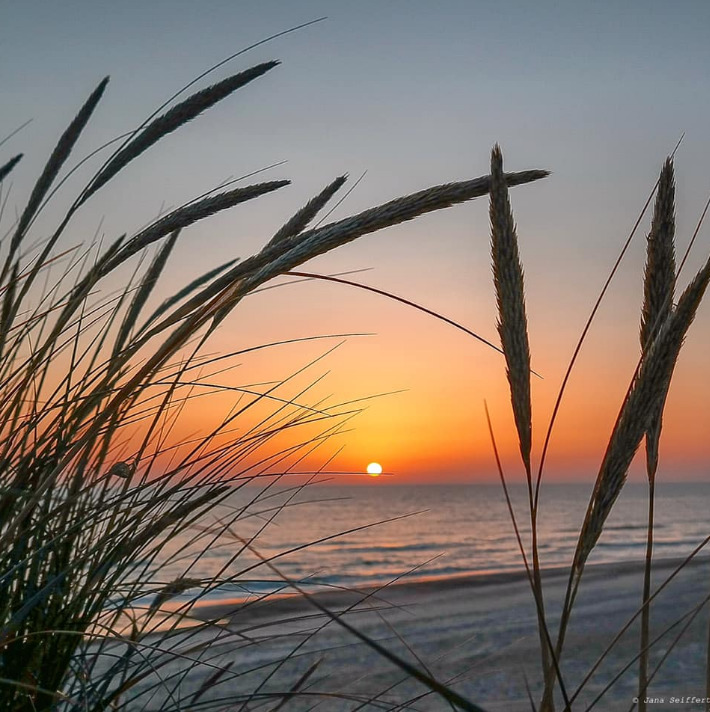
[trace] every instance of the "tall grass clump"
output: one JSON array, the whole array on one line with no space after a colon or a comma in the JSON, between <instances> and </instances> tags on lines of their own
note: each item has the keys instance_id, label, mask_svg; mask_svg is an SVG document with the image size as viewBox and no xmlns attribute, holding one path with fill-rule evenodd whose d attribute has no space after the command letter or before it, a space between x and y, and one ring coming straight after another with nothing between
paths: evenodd
<instances>
[{"instance_id":1,"label":"tall grass clump","mask_svg":"<svg viewBox=\"0 0 710 712\"><path fill-rule=\"evenodd\" d=\"M248 85L273 71L279 62L265 62L226 78L158 111L107 155L89 179L61 211L61 217L49 231L36 225L48 202L57 207L57 190L75 171L68 169L108 87L108 77L99 83L59 139L13 223L5 213L0 274L0 711L233 708L235 702L269 699L267 693L240 685L243 672L211 662L208 642L198 634L211 623L196 623L187 636L176 634L197 598L251 570L241 562L251 543L233 540L229 563L210 579L193 575L195 559L170 548L178 536L188 537L200 557L242 520L255 515L272 519L268 503L274 471L287 473L294 462L336 432L351 410L302 403L301 393L283 394L288 378L261 391L243 389L221 424L175 448L169 436L202 377L218 375L223 362L203 350L211 334L242 300L270 280L363 235L482 195L545 177L544 170L503 174L499 165L492 176L431 187L322 226L309 226L346 180L338 177L291 217L256 254L212 268L151 309L176 245L197 221L287 188L289 180L277 179L213 191L167 213L134 234L117 236L103 243L85 243L74 231L75 217L120 174L134 169L147 150L234 93L248 94ZM188 692L180 687L185 675L170 666L177 659L204 670L207 688L228 683L231 696L207 703L204 686ZM320 428L316 434L292 447L279 446L279 434L309 425ZM18 155L0 160L0 186L6 186L22 165ZM266 482L248 493L246 506L235 507L226 502L234 491L254 482ZM519 389L521 434L529 427L529 396ZM509 364L512 383L524 378L529 364ZM189 600L168 612L164 604L187 596ZM298 691L295 687L276 699L279 707ZM167 579L165 572L179 564L183 574ZM657 339L678 328L664 323ZM229 639L229 631L219 629L219 640ZM125 285L117 294L108 290L117 283ZM234 355L251 349L238 343ZM511 276L501 275L504 290Z\"/></svg>"}]
</instances>

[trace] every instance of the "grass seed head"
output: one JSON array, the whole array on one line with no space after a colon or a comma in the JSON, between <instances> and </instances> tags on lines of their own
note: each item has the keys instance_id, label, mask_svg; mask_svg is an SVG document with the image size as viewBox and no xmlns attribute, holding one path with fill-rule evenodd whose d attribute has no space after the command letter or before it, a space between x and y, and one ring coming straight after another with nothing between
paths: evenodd
<instances>
[{"instance_id":1,"label":"grass seed head","mask_svg":"<svg viewBox=\"0 0 710 712\"><path fill-rule=\"evenodd\" d=\"M507 366L507 375L510 388L512 405L521 455L528 474L531 464L532 421L530 385L530 355L525 304L523 272L519 256L517 234L509 198L508 189L503 170L503 160L500 148L496 145L491 153L490 199L491 246L494 281L498 311L498 329Z\"/></svg>"}]
</instances>

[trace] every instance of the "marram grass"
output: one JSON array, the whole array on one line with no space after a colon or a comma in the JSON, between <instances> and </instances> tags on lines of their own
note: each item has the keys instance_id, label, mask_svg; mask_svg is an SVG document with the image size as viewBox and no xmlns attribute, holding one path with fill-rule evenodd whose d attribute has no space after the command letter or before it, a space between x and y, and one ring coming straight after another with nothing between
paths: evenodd
<instances>
[{"instance_id":1,"label":"marram grass","mask_svg":"<svg viewBox=\"0 0 710 712\"><path fill-rule=\"evenodd\" d=\"M578 709L578 694L599 663L574 691L565 684L564 639L585 568L627 479L630 464L642 442L646 441L649 500L647 566L640 600L639 697L643 697L656 671L649 672L649 621L655 593L650 590L654 490L664 405L681 348L710 282L709 260L673 303L678 277L675 261L675 192L672 160L663 164L648 241L641 311L641 356L610 436L580 532L558 629L549 625L538 556L539 480L533 487L533 413L530 384L531 362L522 264L508 188L546 177L546 171L504 173L501 148L492 149L490 176L434 186L324 225L309 227L347 180L339 176L283 223L254 255L214 267L150 308L179 239L194 222L288 187L289 180L272 180L203 196L166 214L132 236L116 236L106 244L60 251L61 240L71 234L74 214L150 148L211 107L277 67L269 61L205 88L148 120L113 152L76 196L33 258L24 252L35 240L34 224L57 185L108 85L100 82L61 137L3 241L0 280L0 711L154 709L183 710L288 708L309 685L320 664L315 661L291 687L277 694L263 692L269 671L255 687L243 687L237 666L211 664L209 636L218 628L221 642L237 643L230 632L192 618L191 605L216 587L237 581L255 565L241 561L255 544L234 534L234 524L270 511L271 482L338 433L357 408L304 403L308 386L294 395L282 393L288 378L256 393L243 388L235 407L220 425L175 448L169 437L200 379L221 373L223 357L204 354L210 335L247 295L314 258L369 233L477 197L489 195L492 264L501 348L505 359L520 453L529 488L530 558L510 508L535 601L540 637L543 691L539 710ZM483 709L431 675L425 664L414 665L322 606L320 612L439 696L451 709ZM164 574L181 556L169 544L178 535L187 536L198 558L224 536L233 536L233 550L218 574L207 579L194 576L189 556L179 576ZM233 492L269 473L246 507L235 509L226 503ZM359 708L403 709L408 704L343 695L339 698ZM135 271L122 294L102 296L110 276ZM0 159L0 185L21 169L21 154ZM283 445L280 434L316 428L298 444ZM183 681L197 670L203 681L196 690L183 690ZM232 696L209 694L223 684ZM337 695L319 699L310 692L325 708Z\"/></svg>"},{"instance_id":2,"label":"marram grass","mask_svg":"<svg viewBox=\"0 0 710 712\"><path fill-rule=\"evenodd\" d=\"M191 617L187 603L166 619L161 604L192 591L195 600L249 569L238 565L247 546L237 547L220 573L207 581L191 575L188 560L181 576L161 580L162 571L180 555L168 547L174 536L189 534L198 556L269 495L269 484L257 489L250 508L233 510L208 527L204 519L238 489L279 465L282 471L339 431L356 408L312 407L293 396L280 396L286 380L256 394L244 391L223 424L174 449L168 438L199 379L194 369L217 373L222 366L202 352L213 329L259 286L316 257L366 234L489 193L493 180L488 176L435 186L317 228L307 227L346 180L339 177L284 223L255 255L215 267L148 311L179 239L194 222L287 187L288 180L274 180L202 197L166 214L132 236L109 237L106 243L60 251L62 240L72 235L74 216L119 173L130 170L146 151L236 91L248 101L248 84L276 68L278 61L255 66L199 91L147 121L114 151L75 197L49 235L35 235L34 223L55 190L109 84L103 79L61 137L4 239L0 285L0 712L52 710L233 709L233 700L208 701L204 686L187 696L178 694L183 673L169 672L176 658L202 670L210 686L237 681L237 671L212 666L201 657L209 645L194 637L209 624L199 622L182 645L176 628ZM547 175L544 170L495 175L497 188L531 182ZM422 682L463 709L480 709L422 672ZM279 434L308 425L319 430L296 446L279 445ZM104 294L109 277L134 271L121 295ZM6 181L22 167L18 156L0 159L0 181ZM258 690L241 689L235 698L245 705L259 698ZM256 423L239 432L235 426L258 412ZM275 700L281 708L298 686ZM34 252L25 252L40 236L46 238ZM386 652L396 664L409 664ZM258 409L273 404L266 416Z\"/></svg>"},{"instance_id":3,"label":"marram grass","mask_svg":"<svg viewBox=\"0 0 710 712\"><path fill-rule=\"evenodd\" d=\"M600 539L610 514L625 484L633 458L645 437L649 486L649 516L644 577L639 610L628 625L640 615L641 631L638 660L639 670L638 693L640 711L646 709L645 697L658 667L649 675L649 653L658 639L651 641L649 632L652 601L665 584L651 594L651 564L654 522L654 489L664 406L681 349L710 282L710 260L697 272L674 305L677 276L675 256L675 192L673 163L670 157L663 166L658 183L651 229L647 238L647 256L643 282L643 301L641 309L641 356L611 433L579 534L554 648L550 644L549 626L543 605L543 587L536 561L538 519L539 515L537 493L531 494L530 515L532 568L520 535L515 512L510 508L510 514L527 571L538 614L544 687L539 709L549 712L555 709L554 687L559 686L564 711L576 709L575 700L609 649L602 656L575 692L569 695L564 682L563 650L567 629L588 558ZM512 407L518 435L520 452L530 488L530 435L532 424L529 391L530 360L524 299L522 269L518 255L516 231L505 188L497 189L495 176L501 169L503 159L498 146L492 152L492 187L490 201L494 284L498 303L500 337L507 364ZM618 261L597 302L573 358L572 365L617 265ZM708 543L707 538L697 548L679 570ZM595 700L594 705L608 692L617 676ZM708 650L708 688L710 692L710 644ZM669 655L679 636L662 657L662 662ZM495 451L504 487L506 481ZM610 645L614 645L622 635L622 630ZM686 627L702 607L702 602L691 618ZM561 392L567 383L568 371Z\"/></svg>"}]
</instances>

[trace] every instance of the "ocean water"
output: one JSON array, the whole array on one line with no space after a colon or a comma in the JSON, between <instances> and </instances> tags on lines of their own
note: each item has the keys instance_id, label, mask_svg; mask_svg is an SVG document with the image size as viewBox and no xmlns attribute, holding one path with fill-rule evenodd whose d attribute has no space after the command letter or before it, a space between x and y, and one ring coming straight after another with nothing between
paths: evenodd
<instances>
[{"instance_id":1,"label":"ocean water","mask_svg":"<svg viewBox=\"0 0 710 712\"><path fill-rule=\"evenodd\" d=\"M501 487L497 485L382 486L377 483L363 486L315 485L294 495L293 489L263 493L250 487L234 493L221 514L243 512L231 527L213 538L191 544L196 529L170 541L170 550L179 555L154 577L163 582L185 575L195 578L237 578L205 594L210 600L243 596L249 592L266 592L283 587L283 577L315 587L344 587L465 574L522 570L523 566ZM674 558L688 555L710 532L710 483L658 484L656 507L655 558ZM542 488L539 535L541 562L544 567L569 566L591 490L589 484L548 484ZM647 485L628 483L617 502L603 534L589 563L641 560L645 554ZM510 488L523 537L527 543L526 486L516 485ZM199 545L200 556L196 563L187 568ZM217 517L203 524L216 526ZM263 563L260 557L269 559L271 567Z\"/></svg>"}]
</instances>

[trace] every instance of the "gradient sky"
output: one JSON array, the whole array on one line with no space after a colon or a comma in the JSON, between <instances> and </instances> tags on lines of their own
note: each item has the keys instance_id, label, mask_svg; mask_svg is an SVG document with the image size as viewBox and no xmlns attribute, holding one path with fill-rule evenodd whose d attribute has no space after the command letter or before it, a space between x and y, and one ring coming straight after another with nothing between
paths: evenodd
<instances>
[{"instance_id":1,"label":"gradient sky","mask_svg":"<svg viewBox=\"0 0 710 712\"><path fill-rule=\"evenodd\" d=\"M654 183L663 160L685 131L676 162L679 249L684 251L710 188L710 79L710 5L704 2L430 2L422 0L269 2L95 1L50 3L0 1L0 73L3 89L3 135L31 117L34 121L2 150L27 153L12 190L19 197L37 174L59 133L100 78L109 73L113 81L80 148L87 151L136 125L175 90L214 63L265 36L325 15L326 21L261 46L214 73L214 80L270 58L284 64L155 147L95 200L75 227L74 237L90 240L100 220L107 237L139 229L164 206L177 205L222 181L285 160L263 178L291 178L293 186L187 230L162 288L166 294L211 266L259 248L292 213L338 174L368 175L333 215L333 219L435 184L487 174L491 145L501 143L509 170L543 167L554 172L547 180L512 191L526 279L533 367L545 377L532 384L537 451L567 362L593 302ZM311 282L271 290L245 300L212 342L213 351L226 351L278 339L328 333L367 332L375 335L351 339L313 369L312 377L330 371L311 397L332 393L340 402L398 388L407 392L373 401L331 448L346 446L329 467L356 471L376 459L400 481L475 481L495 478L482 402L487 398L510 478L521 478L502 357L454 329L380 297L345 287ZM487 200L480 200L366 237L308 266L324 273L368 268L353 278L409 298L449 316L490 339L496 340L494 302L489 263ZM603 305L569 387L553 438L548 470L549 478L593 480L638 355L638 327L646 218ZM705 305L690 333L668 402L659 477L682 480L707 476L710 453L710 309ZM260 355L238 372L244 383L280 378L324 351L325 344L313 342ZM680 282L685 284L710 251L707 229L702 231ZM185 428L195 431L205 416L196 411ZM69 198L80 185L80 177L61 194Z\"/></svg>"}]
</instances>

